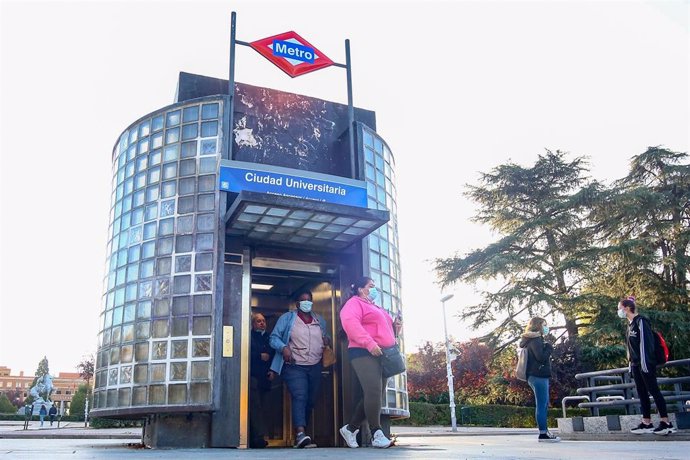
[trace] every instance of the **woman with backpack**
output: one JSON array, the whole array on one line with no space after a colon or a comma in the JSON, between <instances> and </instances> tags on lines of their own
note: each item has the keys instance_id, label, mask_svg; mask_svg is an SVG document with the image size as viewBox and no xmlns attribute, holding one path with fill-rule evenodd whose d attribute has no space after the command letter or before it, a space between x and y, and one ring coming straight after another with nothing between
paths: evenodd
<instances>
[{"instance_id":1,"label":"woman with backpack","mask_svg":"<svg viewBox=\"0 0 690 460\"><path fill-rule=\"evenodd\" d=\"M626 331L626 341L630 372L634 380L642 411L642 422L635 428L630 431L635 434L642 434L651 433L659 435L666 435L676 432L676 428L669 421L665 400L658 386L656 372L657 359L655 353L655 337L649 319L639 314L636 309L635 298L631 296L619 302L617 313L620 318L628 320L628 327ZM650 394L653 398L661 420L656 429L651 422L651 404L649 400Z\"/></svg>"},{"instance_id":2,"label":"woman with backpack","mask_svg":"<svg viewBox=\"0 0 690 460\"><path fill-rule=\"evenodd\" d=\"M522 335L519 347L527 349L527 362L526 371L527 381L535 396L535 415L539 431L538 442L559 442L560 438L550 433L547 426L547 411L549 400L549 381L551 374L550 358L553 348L551 344L543 339L550 332L545 319L538 317L533 317L529 322Z\"/></svg>"}]
</instances>

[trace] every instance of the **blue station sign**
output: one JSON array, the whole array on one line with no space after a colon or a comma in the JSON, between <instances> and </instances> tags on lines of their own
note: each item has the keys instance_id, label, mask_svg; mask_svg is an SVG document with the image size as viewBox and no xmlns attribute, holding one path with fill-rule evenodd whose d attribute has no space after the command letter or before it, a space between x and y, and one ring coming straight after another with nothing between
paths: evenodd
<instances>
[{"instance_id":1,"label":"blue station sign","mask_svg":"<svg viewBox=\"0 0 690 460\"><path fill-rule=\"evenodd\" d=\"M220 167L219 186L221 191L238 193L244 190L248 191L299 198L323 202L367 208L367 194L365 182L361 181L316 173L260 164L227 160L223 160Z\"/></svg>"}]
</instances>

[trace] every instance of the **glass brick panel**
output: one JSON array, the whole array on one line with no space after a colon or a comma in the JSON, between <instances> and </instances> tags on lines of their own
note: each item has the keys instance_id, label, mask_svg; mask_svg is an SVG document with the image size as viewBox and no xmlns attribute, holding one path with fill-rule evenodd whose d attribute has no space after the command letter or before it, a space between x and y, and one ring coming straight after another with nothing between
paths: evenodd
<instances>
[{"instance_id":1,"label":"glass brick panel","mask_svg":"<svg viewBox=\"0 0 690 460\"><path fill-rule=\"evenodd\" d=\"M191 256L177 256L175 260L175 273L191 272Z\"/></svg>"},{"instance_id":2,"label":"glass brick panel","mask_svg":"<svg viewBox=\"0 0 690 460\"><path fill-rule=\"evenodd\" d=\"M171 257L164 257L162 258L158 258L156 264L156 271L157 275L166 275L171 273L172 259Z\"/></svg>"},{"instance_id":3,"label":"glass brick panel","mask_svg":"<svg viewBox=\"0 0 690 460\"><path fill-rule=\"evenodd\" d=\"M117 407L118 398L116 389L112 389L107 391L107 407Z\"/></svg>"},{"instance_id":4,"label":"glass brick panel","mask_svg":"<svg viewBox=\"0 0 690 460\"><path fill-rule=\"evenodd\" d=\"M196 177L190 177L188 178L183 178L179 180L179 187L178 191L179 195L189 195L195 193L196 189Z\"/></svg>"},{"instance_id":5,"label":"glass brick panel","mask_svg":"<svg viewBox=\"0 0 690 460\"><path fill-rule=\"evenodd\" d=\"M178 198L178 214L186 214L194 212L195 198L192 196L186 196Z\"/></svg>"},{"instance_id":6,"label":"glass brick panel","mask_svg":"<svg viewBox=\"0 0 690 460\"><path fill-rule=\"evenodd\" d=\"M171 359L186 359L188 355L188 340L176 340L172 342L172 352Z\"/></svg>"},{"instance_id":7,"label":"glass brick panel","mask_svg":"<svg viewBox=\"0 0 690 460\"><path fill-rule=\"evenodd\" d=\"M154 320L153 323L152 337L156 338L160 338L169 336L169 323L167 319L165 320Z\"/></svg>"},{"instance_id":8,"label":"glass brick panel","mask_svg":"<svg viewBox=\"0 0 690 460\"><path fill-rule=\"evenodd\" d=\"M187 234L192 233L193 229L193 215L186 216L181 216L177 218L177 234Z\"/></svg>"},{"instance_id":9,"label":"glass brick panel","mask_svg":"<svg viewBox=\"0 0 690 460\"><path fill-rule=\"evenodd\" d=\"M192 383L191 388L190 403L195 404L206 404L210 403L211 396L210 385L209 383Z\"/></svg>"},{"instance_id":10,"label":"glass brick panel","mask_svg":"<svg viewBox=\"0 0 690 460\"><path fill-rule=\"evenodd\" d=\"M213 250L213 233L198 233L196 236L196 242L195 249L198 251Z\"/></svg>"},{"instance_id":11,"label":"glass brick panel","mask_svg":"<svg viewBox=\"0 0 690 460\"><path fill-rule=\"evenodd\" d=\"M132 381L132 366L122 366L120 373L120 383L123 384L130 384Z\"/></svg>"},{"instance_id":12,"label":"glass brick panel","mask_svg":"<svg viewBox=\"0 0 690 460\"><path fill-rule=\"evenodd\" d=\"M135 324L135 339L148 339L150 336L150 321L142 321Z\"/></svg>"},{"instance_id":13,"label":"glass brick panel","mask_svg":"<svg viewBox=\"0 0 690 460\"><path fill-rule=\"evenodd\" d=\"M181 160L179 168L179 176L188 176L196 174L196 159L188 159L186 160Z\"/></svg>"},{"instance_id":14,"label":"glass brick panel","mask_svg":"<svg viewBox=\"0 0 690 460\"><path fill-rule=\"evenodd\" d=\"M157 364L151 364L150 367L151 374L150 379L151 382L164 382L166 379L166 363L159 363Z\"/></svg>"},{"instance_id":15,"label":"glass brick panel","mask_svg":"<svg viewBox=\"0 0 690 460\"><path fill-rule=\"evenodd\" d=\"M197 361L191 363L191 380L205 380L209 379L209 361Z\"/></svg>"},{"instance_id":16,"label":"glass brick panel","mask_svg":"<svg viewBox=\"0 0 690 460\"><path fill-rule=\"evenodd\" d=\"M201 314L205 313L207 314L211 312L212 308L212 295L208 294L209 295L198 295L194 296L193 305L194 303L194 314Z\"/></svg>"},{"instance_id":17,"label":"glass brick panel","mask_svg":"<svg viewBox=\"0 0 690 460\"><path fill-rule=\"evenodd\" d=\"M185 336L189 334L189 322L187 316L181 317L172 319L172 329L171 336L176 337Z\"/></svg>"},{"instance_id":18,"label":"glass brick panel","mask_svg":"<svg viewBox=\"0 0 690 460\"><path fill-rule=\"evenodd\" d=\"M161 405L166 403L166 385L151 385L149 388L149 405Z\"/></svg>"},{"instance_id":19,"label":"glass brick panel","mask_svg":"<svg viewBox=\"0 0 690 460\"><path fill-rule=\"evenodd\" d=\"M181 158L191 158L196 157L197 151L197 143L196 141L192 141L190 142L186 142L182 143L181 156Z\"/></svg>"},{"instance_id":20,"label":"glass brick panel","mask_svg":"<svg viewBox=\"0 0 690 460\"><path fill-rule=\"evenodd\" d=\"M213 254L211 253L198 253L195 257L195 271L208 271L212 270Z\"/></svg>"},{"instance_id":21,"label":"glass brick panel","mask_svg":"<svg viewBox=\"0 0 690 460\"><path fill-rule=\"evenodd\" d=\"M147 362L149 357L149 342L143 342L135 344L135 362Z\"/></svg>"},{"instance_id":22,"label":"glass brick panel","mask_svg":"<svg viewBox=\"0 0 690 460\"><path fill-rule=\"evenodd\" d=\"M167 341L158 341L153 342L152 355L150 359L155 360L167 359Z\"/></svg>"},{"instance_id":23,"label":"glass brick panel","mask_svg":"<svg viewBox=\"0 0 690 460\"><path fill-rule=\"evenodd\" d=\"M209 104L202 104L202 119L205 120L216 118L218 118L219 114L219 103L213 103Z\"/></svg>"},{"instance_id":24,"label":"glass brick panel","mask_svg":"<svg viewBox=\"0 0 690 460\"><path fill-rule=\"evenodd\" d=\"M193 357L210 357L210 339L193 339Z\"/></svg>"},{"instance_id":25,"label":"glass brick panel","mask_svg":"<svg viewBox=\"0 0 690 460\"><path fill-rule=\"evenodd\" d=\"M193 335L210 335L211 331L211 316L201 316L199 317L194 317L193 322L192 331Z\"/></svg>"},{"instance_id":26,"label":"glass brick panel","mask_svg":"<svg viewBox=\"0 0 690 460\"><path fill-rule=\"evenodd\" d=\"M173 298L173 303L172 312L173 316L188 315L189 313L189 296L178 296Z\"/></svg>"},{"instance_id":27,"label":"glass brick panel","mask_svg":"<svg viewBox=\"0 0 690 460\"><path fill-rule=\"evenodd\" d=\"M175 381L187 381L187 362L172 362L170 368L170 380Z\"/></svg>"},{"instance_id":28,"label":"glass brick panel","mask_svg":"<svg viewBox=\"0 0 690 460\"><path fill-rule=\"evenodd\" d=\"M134 366L134 384L141 383L148 383L148 364L139 364Z\"/></svg>"},{"instance_id":29,"label":"glass brick panel","mask_svg":"<svg viewBox=\"0 0 690 460\"><path fill-rule=\"evenodd\" d=\"M187 401L187 384L178 384L174 385L169 385L169 393L168 404L185 404Z\"/></svg>"},{"instance_id":30,"label":"glass brick panel","mask_svg":"<svg viewBox=\"0 0 690 460\"><path fill-rule=\"evenodd\" d=\"M176 237L175 248L175 252L180 253L191 252L193 248L193 242L192 235L179 235Z\"/></svg>"},{"instance_id":31,"label":"glass brick panel","mask_svg":"<svg viewBox=\"0 0 690 460\"><path fill-rule=\"evenodd\" d=\"M169 298L164 298L160 299L156 299L154 302L154 311L153 313L155 317L167 317L170 312L170 302Z\"/></svg>"},{"instance_id":32,"label":"glass brick panel","mask_svg":"<svg viewBox=\"0 0 690 460\"><path fill-rule=\"evenodd\" d=\"M173 294L186 294L190 293L191 283L191 276L187 275L174 276L174 281Z\"/></svg>"},{"instance_id":33,"label":"glass brick panel","mask_svg":"<svg viewBox=\"0 0 690 460\"><path fill-rule=\"evenodd\" d=\"M147 401L147 386L140 386L132 388L132 406L141 406L146 405Z\"/></svg>"}]
</instances>

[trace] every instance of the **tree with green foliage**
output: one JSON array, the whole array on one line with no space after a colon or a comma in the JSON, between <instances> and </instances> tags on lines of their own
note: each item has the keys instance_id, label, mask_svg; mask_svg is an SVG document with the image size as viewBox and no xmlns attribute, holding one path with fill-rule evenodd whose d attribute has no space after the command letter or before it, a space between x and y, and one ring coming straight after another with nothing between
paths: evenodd
<instances>
[{"instance_id":1,"label":"tree with green foliage","mask_svg":"<svg viewBox=\"0 0 690 460\"><path fill-rule=\"evenodd\" d=\"M688 293L688 280L690 233L690 167L687 163L688 155L657 147L650 147L643 153L632 158L629 172L624 178L615 181L612 188L602 192L592 208L590 218L598 236L598 263L597 276L591 279L585 289L591 294L589 308L582 312L582 319L589 329L588 340L590 347L584 351L590 359L613 364L623 364L625 360L621 322L615 315L615 308L621 297L634 295L642 313L652 319L655 328L661 331L667 340L673 356L690 357L690 299Z\"/></svg>"},{"instance_id":2,"label":"tree with green foliage","mask_svg":"<svg viewBox=\"0 0 690 460\"><path fill-rule=\"evenodd\" d=\"M74 394L72 400L70 404L69 413L70 416L78 416L82 421L84 416L85 404L87 396L89 400L89 406L91 409L93 402L93 395L90 386L84 384L79 386L77 390Z\"/></svg>"},{"instance_id":3,"label":"tree with green foliage","mask_svg":"<svg viewBox=\"0 0 690 460\"><path fill-rule=\"evenodd\" d=\"M533 167L524 167L512 163L501 165L482 175L478 186L469 186L466 195L480 206L474 220L486 224L500 236L499 240L467 254L436 260L435 268L441 284L445 286L458 282L473 283L480 281L498 282L502 286L492 291L483 291L481 303L467 307L461 315L462 319L471 319L475 328L491 322L497 322L497 327L482 339L491 344L497 354L519 337L526 318L533 316L546 316L564 320L563 324L552 324L552 330L565 329L570 337L578 337L577 306L582 301L580 289L590 269L590 235L584 221L591 197L595 195L601 186L585 176L588 171L586 161L579 156L569 161L565 152L547 150L546 154L540 155Z\"/></svg>"},{"instance_id":4,"label":"tree with green foliage","mask_svg":"<svg viewBox=\"0 0 690 460\"><path fill-rule=\"evenodd\" d=\"M12 404L8 398L5 393L0 393L0 413L14 414L17 412L17 408Z\"/></svg>"}]
</instances>

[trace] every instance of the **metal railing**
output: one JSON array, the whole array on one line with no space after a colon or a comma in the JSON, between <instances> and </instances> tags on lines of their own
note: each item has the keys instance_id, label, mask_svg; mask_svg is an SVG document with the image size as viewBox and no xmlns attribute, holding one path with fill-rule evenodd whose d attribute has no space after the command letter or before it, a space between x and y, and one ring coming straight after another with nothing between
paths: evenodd
<instances>
[{"instance_id":1,"label":"metal railing","mask_svg":"<svg viewBox=\"0 0 690 460\"><path fill-rule=\"evenodd\" d=\"M569 401L587 398L587 402L578 403L578 407L589 408L593 415L599 415L599 408L606 407L623 407L627 414L638 411L639 400L636 393L635 384L631 380L629 369L627 367L576 374L575 379L585 381L586 386L577 389L577 396L568 396L562 400L563 413L565 418L565 404ZM658 368L681 367L687 366L689 371L686 377L658 377L657 381L660 387L673 385L673 390L667 390L661 391L667 402L676 402L680 411L685 410L687 406L686 399L690 400L690 391L683 391L682 384L690 384L690 359L681 359L668 362ZM621 382L611 384L599 385L600 382Z\"/></svg>"}]
</instances>

